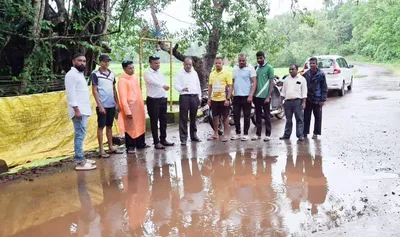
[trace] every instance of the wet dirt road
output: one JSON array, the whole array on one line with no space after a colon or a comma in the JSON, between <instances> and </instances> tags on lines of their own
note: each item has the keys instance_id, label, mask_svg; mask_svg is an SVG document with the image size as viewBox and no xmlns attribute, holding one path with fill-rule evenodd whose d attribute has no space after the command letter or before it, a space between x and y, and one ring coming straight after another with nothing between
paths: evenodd
<instances>
[{"instance_id":1,"label":"wet dirt road","mask_svg":"<svg viewBox=\"0 0 400 237\"><path fill-rule=\"evenodd\" d=\"M400 138L400 94L399 79L383 68L365 65L356 65L358 75L368 75L354 80L354 90L340 98L333 92L323 111L323 136L318 140L310 140L300 143L293 139L285 142L278 139L283 132L284 120L273 120L273 136L270 142L233 142L223 143L205 141L210 130L208 124L200 124L199 135L204 142L183 147L177 145L164 151L156 151L151 148L135 155L123 155L104 160L98 160L98 170L78 173L68 166L57 173L44 175L31 182L20 181L0 185L0 236L105 236L315 236L399 236L397 229L400 222ZM168 137L178 143L177 128L170 128Z\"/></svg>"}]
</instances>

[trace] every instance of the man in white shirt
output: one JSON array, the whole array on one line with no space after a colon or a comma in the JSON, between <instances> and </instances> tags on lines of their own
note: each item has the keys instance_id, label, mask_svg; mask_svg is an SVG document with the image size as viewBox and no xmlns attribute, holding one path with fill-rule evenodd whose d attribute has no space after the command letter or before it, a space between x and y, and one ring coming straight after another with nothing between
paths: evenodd
<instances>
[{"instance_id":1,"label":"man in white shirt","mask_svg":"<svg viewBox=\"0 0 400 237\"><path fill-rule=\"evenodd\" d=\"M179 131L181 143L184 147L186 145L188 133L187 128L188 113L189 111L190 125L190 135L191 141L196 142L201 142L197 135L196 117L201 98L201 89L199 80L198 75L196 71L192 70L193 63L191 58L187 57L184 60L184 69L176 74L176 78L174 84L174 88L180 93L179 104Z\"/></svg>"},{"instance_id":2,"label":"man in white shirt","mask_svg":"<svg viewBox=\"0 0 400 237\"><path fill-rule=\"evenodd\" d=\"M151 128L155 149L165 149L165 146L173 146L174 144L166 140L167 134L166 135L167 121L167 97L166 92L171 88L165 84L165 79L163 75L160 71L160 58L155 55L149 57L150 68L144 73L144 79L146 83L146 87L147 97L146 101L148 112L150 118ZM160 138L158 135L158 122L160 122Z\"/></svg>"},{"instance_id":3,"label":"man in white shirt","mask_svg":"<svg viewBox=\"0 0 400 237\"><path fill-rule=\"evenodd\" d=\"M304 126L304 113L303 111L306 105L307 93L307 82L305 78L298 74L298 65L292 64L289 69L290 75L287 76L284 82L282 90L282 101L284 101L284 105L286 120L286 124L284 134L280 139L285 140L290 139L293 124L292 119L294 113L296 122L296 134L299 140L302 141L304 140L304 132L303 134Z\"/></svg>"},{"instance_id":4,"label":"man in white shirt","mask_svg":"<svg viewBox=\"0 0 400 237\"><path fill-rule=\"evenodd\" d=\"M75 159L77 164L75 169L84 171L88 170L92 170L96 168L95 161L84 158L83 143L86 135L87 123L88 118L92 113L90 99L90 95L86 80L84 76L84 72L86 67L86 58L84 54L79 53L74 55L72 60L73 66L69 72L65 75L65 85L68 103L68 113L73 122L75 133L74 141Z\"/></svg>"}]
</instances>

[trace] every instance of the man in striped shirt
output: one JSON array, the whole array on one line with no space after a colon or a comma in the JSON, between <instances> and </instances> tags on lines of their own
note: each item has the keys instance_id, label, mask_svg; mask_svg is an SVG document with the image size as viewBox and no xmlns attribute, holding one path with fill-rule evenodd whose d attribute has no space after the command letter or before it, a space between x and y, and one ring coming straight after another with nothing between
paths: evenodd
<instances>
[{"instance_id":1,"label":"man in striped shirt","mask_svg":"<svg viewBox=\"0 0 400 237\"><path fill-rule=\"evenodd\" d=\"M92 72L91 79L93 83L92 90L93 95L97 105L96 109L98 120L98 130L97 134L100 151L100 157L105 158L111 157L109 154L105 153L103 143L103 131L106 126L106 134L108 141L108 146L109 148L108 153L116 153L120 154L120 151L113 147L112 138L112 128L116 112L119 112L119 104L118 97L116 91L115 85L116 81L115 79L115 75L112 71L108 69L111 60L108 55L100 55L99 60L100 68L96 71Z\"/></svg>"}]
</instances>

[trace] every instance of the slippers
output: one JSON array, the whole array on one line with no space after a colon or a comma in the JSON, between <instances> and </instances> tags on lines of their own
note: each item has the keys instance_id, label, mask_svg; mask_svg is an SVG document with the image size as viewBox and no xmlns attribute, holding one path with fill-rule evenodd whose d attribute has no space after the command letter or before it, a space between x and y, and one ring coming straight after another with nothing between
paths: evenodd
<instances>
[{"instance_id":1,"label":"slippers","mask_svg":"<svg viewBox=\"0 0 400 237\"><path fill-rule=\"evenodd\" d=\"M228 140L228 138L227 137L223 137L221 141L223 142L227 142Z\"/></svg>"},{"instance_id":2,"label":"slippers","mask_svg":"<svg viewBox=\"0 0 400 237\"><path fill-rule=\"evenodd\" d=\"M121 151L116 149L114 150L108 150L107 153L110 154L123 154L123 151Z\"/></svg>"},{"instance_id":3,"label":"slippers","mask_svg":"<svg viewBox=\"0 0 400 237\"><path fill-rule=\"evenodd\" d=\"M104 158L108 158L111 156L109 154L105 153L101 154L100 153L99 157Z\"/></svg>"},{"instance_id":4,"label":"slippers","mask_svg":"<svg viewBox=\"0 0 400 237\"><path fill-rule=\"evenodd\" d=\"M216 140L219 138L217 137L213 135L213 136L208 137L207 140L211 141L212 140Z\"/></svg>"}]
</instances>

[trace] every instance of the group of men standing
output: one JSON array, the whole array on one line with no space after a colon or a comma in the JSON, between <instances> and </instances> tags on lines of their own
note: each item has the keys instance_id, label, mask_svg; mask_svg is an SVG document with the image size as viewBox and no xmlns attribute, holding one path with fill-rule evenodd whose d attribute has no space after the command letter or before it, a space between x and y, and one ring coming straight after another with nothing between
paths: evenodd
<instances>
[{"instance_id":1,"label":"group of men standing","mask_svg":"<svg viewBox=\"0 0 400 237\"><path fill-rule=\"evenodd\" d=\"M322 126L322 107L327 99L328 90L325 75L317 66L318 62L317 58L313 57L309 59L310 69L301 76L298 72L298 65L294 64L290 65L289 74L284 81L282 91L282 97L284 102L284 106L286 119L286 124L284 134L280 139L285 140L290 138L292 131L293 121L292 123L293 114L295 115L296 123L296 135L301 142L308 136L310 130L311 116L313 112L315 118L314 125L314 129L312 138L315 139L321 134Z\"/></svg>"},{"instance_id":2,"label":"group of men standing","mask_svg":"<svg viewBox=\"0 0 400 237\"><path fill-rule=\"evenodd\" d=\"M208 87L209 93L208 101L213 117L214 133L207 140L215 140L219 139L218 129L219 117L223 116L224 132L221 141L226 143L229 139L246 141L250 139L254 141L261 139L263 116L265 120L265 134L264 141L269 141L271 134L270 106L272 93L275 85L273 67L266 62L265 52L260 51L256 53L258 66L254 67L248 65L246 56L242 53L238 57L238 64L231 73L224 71L224 59L218 56L215 60L215 68L210 74ZM133 61L122 61L122 67L125 72L121 74L118 84L118 97L117 94L115 74L109 70L110 58L106 55L100 55L99 60L100 68L91 74L92 88L93 95L97 105L96 109L98 125L98 139L100 151L99 157L108 158L112 153L123 153L112 146L112 129L114 118L117 117L125 136L127 153L134 153L138 149L144 149L149 147L145 141L146 124L145 117L145 105L138 79L134 74L134 66ZM289 139L292 131L292 118L294 113L296 120L296 131L298 139L303 141L309 132L311 113L316 117L313 139L321 134L322 108L327 96L327 89L325 75L317 67L317 59L311 57L310 68L303 76L298 75L298 66L294 64L290 66L289 71L290 75L285 79L282 90L282 98L286 115L286 125L284 134L280 139ZM73 66L65 78L69 116L73 121L75 132L74 142L76 163L76 170L91 170L96 168L95 161L84 158L83 149L83 141L86 135L87 119L91 114L90 96L87 84L83 74L87 60L83 54L77 54L72 58ZM171 89L168 85L160 69L160 58L155 55L149 57L150 68L144 73L147 95L146 102L155 149L163 149L167 146L174 146L174 143L167 141L167 91ZM184 61L184 69L176 74L174 87L179 93L179 132L181 144L186 146L189 134L192 142L202 142L197 135L196 116L200 104L202 93L197 72L193 70L193 60L188 56ZM256 119L256 134L250 138L249 133L252 103L254 103ZM230 108L232 101L236 133L229 138L230 131L229 118ZM109 148L106 153L103 146L103 131L105 127ZM244 119L244 126L242 132L241 125L242 112ZM190 122L188 135L188 122Z\"/></svg>"}]
</instances>

